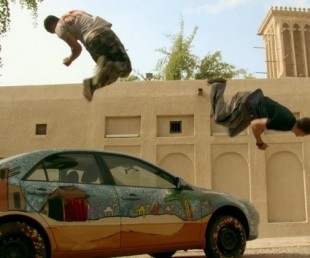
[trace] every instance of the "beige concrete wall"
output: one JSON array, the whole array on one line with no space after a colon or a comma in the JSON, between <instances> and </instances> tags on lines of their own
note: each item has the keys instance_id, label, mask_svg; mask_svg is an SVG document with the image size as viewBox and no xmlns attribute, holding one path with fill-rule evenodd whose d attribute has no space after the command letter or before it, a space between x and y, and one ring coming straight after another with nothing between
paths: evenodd
<instances>
[{"instance_id":1,"label":"beige concrete wall","mask_svg":"<svg viewBox=\"0 0 310 258\"><path fill-rule=\"evenodd\" d=\"M49 148L92 148L119 151L138 156L157 164L178 175L195 185L224 191L242 196L252 201L261 214L260 237L309 235L310 225L308 219L308 212L310 205L310 162L309 157L310 137L296 138L292 133L266 132L263 138L270 147L265 151L261 151L256 148L254 138L250 130L246 130L236 137L229 138L222 127L215 125L210 117L209 88L205 81L178 81L152 82L119 82L99 90L95 94L90 104L82 97L82 85L60 85L0 87L0 145L0 158L21 152ZM259 87L269 96L288 107L298 116L310 115L310 79L302 78L267 80L262 79L250 80L229 80L227 87L227 99L238 90L250 90ZM36 124L47 124L47 135L35 135ZM171 133L171 122L181 123L183 130L179 133ZM198 89L202 89L202 94L197 94Z\"/></svg>"}]
</instances>

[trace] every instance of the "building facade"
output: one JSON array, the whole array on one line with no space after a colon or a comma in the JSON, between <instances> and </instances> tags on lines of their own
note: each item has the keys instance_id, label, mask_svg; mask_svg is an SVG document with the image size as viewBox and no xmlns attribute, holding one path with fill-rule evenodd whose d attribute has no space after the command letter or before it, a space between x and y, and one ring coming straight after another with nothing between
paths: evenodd
<instances>
[{"instance_id":1,"label":"building facade","mask_svg":"<svg viewBox=\"0 0 310 258\"><path fill-rule=\"evenodd\" d=\"M310 137L297 138L290 132L266 132L263 137L269 146L266 151L257 150L252 132L248 129L235 137L229 139L224 128L214 124L210 116L209 88L206 81L176 81L118 82L110 86L97 90L91 103L87 102L82 95L82 85L60 85L0 87L0 115L1 119L0 130L0 157L4 157L34 150L52 148L83 148L109 150L131 154L148 160L183 178L190 183L202 187L210 188L241 196L253 202L261 216L260 237L272 237L309 235L310 229L309 215L310 201ZM307 116L310 112L310 78L285 78L281 79L228 80L225 97L230 98L237 90L253 90L259 87L263 89L264 93L292 110L297 117Z\"/></svg>"}]
</instances>

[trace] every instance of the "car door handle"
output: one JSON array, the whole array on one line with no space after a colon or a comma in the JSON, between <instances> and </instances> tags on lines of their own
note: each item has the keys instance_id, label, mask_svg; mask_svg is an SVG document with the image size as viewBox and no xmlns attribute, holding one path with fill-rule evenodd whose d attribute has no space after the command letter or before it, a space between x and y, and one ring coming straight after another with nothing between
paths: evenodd
<instances>
[{"instance_id":1,"label":"car door handle","mask_svg":"<svg viewBox=\"0 0 310 258\"><path fill-rule=\"evenodd\" d=\"M122 199L125 200L141 200L141 198L135 194L130 194L127 196L123 196Z\"/></svg>"},{"instance_id":2,"label":"car door handle","mask_svg":"<svg viewBox=\"0 0 310 258\"><path fill-rule=\"evenodd\" d=\"M41 188L37 188L39 189L27 190L27 193L31 194L35 194L44 195L48 194L48 193L47 189Z\"/></svg>"}]
</instances>

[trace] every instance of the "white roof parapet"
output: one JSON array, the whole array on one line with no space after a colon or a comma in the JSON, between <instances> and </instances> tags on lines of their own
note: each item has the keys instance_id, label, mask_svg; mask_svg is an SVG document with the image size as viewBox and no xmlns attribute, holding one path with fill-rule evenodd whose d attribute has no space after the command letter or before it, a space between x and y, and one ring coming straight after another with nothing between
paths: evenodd
<instances>
[{"instance_id":1,"label":"white roof parapet","mask_svg":"<svg viewBox=\"0 0 310 258\"><path fill-rule=\"evenodd\" d=\"M290 7L276 6L272 6L269 11L258 30L258 35L263 35L266 26L272 18L273 17L279 16L294 17L301 17L304 19L306 18L310 20L310 8L299 8L293 7L295 8Z\"/></svg>"},{"instance_id":2,"label":"white roof parapet","mask_svg":"<svg viewBox=\"0 0 310 258\"><path fill-rule=\"evenodd\" d=\"M310 8L300 7L296 8L298 7L289 7L283 6L285 7L281 6L273 6L272 5L271 10L289 11L293 11L306 12L310 12Z\"/></svg>"}]
</instances>

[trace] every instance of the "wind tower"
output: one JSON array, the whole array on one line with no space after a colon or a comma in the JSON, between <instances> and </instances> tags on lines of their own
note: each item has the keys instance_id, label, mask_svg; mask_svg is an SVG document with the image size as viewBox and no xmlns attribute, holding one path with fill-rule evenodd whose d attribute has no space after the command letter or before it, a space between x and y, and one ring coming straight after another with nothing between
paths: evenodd
<instances>
[{"instance_id":1,"label":"wind tower","mask_svg":"<svg viewBox=\"0 0 310 258\"><path fill-rule=\"evenodd\" d=\"M267 78L294 77L310 77L310 9L302 8L272 7L263 21L258 31L258 35L263 36L266 54Z\"/></svg>"}]
</instances>

